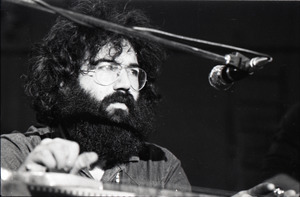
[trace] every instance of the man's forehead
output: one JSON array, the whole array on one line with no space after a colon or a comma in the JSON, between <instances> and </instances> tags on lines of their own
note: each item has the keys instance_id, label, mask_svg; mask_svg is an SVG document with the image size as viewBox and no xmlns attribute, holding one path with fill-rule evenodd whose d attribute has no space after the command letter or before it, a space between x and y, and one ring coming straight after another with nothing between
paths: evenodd
<instances>
[{"instance_id":1,"label":"man's forehead","mask_svg":"<svg viewBox=\"0 0 300 197\"><path fill-rule=\"evenodd\" d=\"M115 54L119 52L117 48L110 42L111 43L108 43L101 48L97 54L95 60L103 59L107 59L112 60L115 55ZM125 53L129 55L136 55L136 53L132 46L128 41L124 40L123 40L121 44L122 49L122 53Z\"/></svg>"}]
</instances>

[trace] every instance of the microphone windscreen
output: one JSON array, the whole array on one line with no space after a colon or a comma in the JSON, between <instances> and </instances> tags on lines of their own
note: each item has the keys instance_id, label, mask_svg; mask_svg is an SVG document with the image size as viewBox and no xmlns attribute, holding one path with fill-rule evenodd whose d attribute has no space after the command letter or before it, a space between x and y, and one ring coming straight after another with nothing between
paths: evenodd
<instances>
[{"instance_id":1,"label":"microphone windscreen","mask_svg":"<svg viewBox=\"0 0 300 197\"><path fill-rule=\"evenodd\" d=\"M214 67L213 68L209 74L208 78L210 85L216 89L221 90L226 90L230 88L233 84L233 82L229 83L223 79L223 73L226 68L226 66L222 65L218 65Z\"/></svg>"}]
</instances>

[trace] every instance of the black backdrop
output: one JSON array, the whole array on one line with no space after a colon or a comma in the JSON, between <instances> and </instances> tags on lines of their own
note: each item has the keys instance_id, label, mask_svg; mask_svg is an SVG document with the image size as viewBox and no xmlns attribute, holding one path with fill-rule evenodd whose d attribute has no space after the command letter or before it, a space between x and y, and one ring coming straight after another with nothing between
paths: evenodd
<instances>
[{"instance_id":1,"label":"black backdrop","mask_svg":"<svg viewBox=\"0 0 300 197\"><path fill-rule=\"evenodd\" d=\"M164 66L163 72L159 80L160 90L163 96L163 100L159 107L157 119L157 132L153 134L150 140L171 150L180 160L192 184L196 186L233 190L240 190L253 186L263 179L260 169L265 155L280 118L291 105L299 100L300 18L300 2L274 1L150 1L133 0L128 2L128 6L133 6L144 10L152 19L152 23L163 30L183 35L246 48L273 55L274 61L253 75L237 83L229 91L217 91L210 86L207 79L208 74L216 62L191 55L169 50L169 57ZM21 76L26 70L27 59L30 48L34 42L40 41L55 20L56 16L29 8L1 2L1 133L7 133L13 130L25 131L35 121L34 114L28 106L28 101L23 93ZM50 3L65 7L70 1L51 0Z\"/></svg>"}]
</instances>

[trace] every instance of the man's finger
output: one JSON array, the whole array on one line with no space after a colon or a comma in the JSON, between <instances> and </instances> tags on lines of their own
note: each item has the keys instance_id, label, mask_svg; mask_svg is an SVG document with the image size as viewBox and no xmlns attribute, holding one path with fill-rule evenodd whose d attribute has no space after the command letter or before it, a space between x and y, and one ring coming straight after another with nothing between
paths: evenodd
<instances>
[{"instance_id":1,"label":"man's finger","mask_svg":"<svg viewBox=\"0 0 300 197\"><path fill-rule=\"evenodd\" d=\"M74 142L71 142L69 146L68 145L69 153L70 153L67 157L65 169L66 171L71 169L73 167L76 160L79 154L80 149L78 143Z\"/></svg>"},{"instance_id":2,"label":"man's finger","mask_svg":"<svg viewBox=\"0 0 300 197\"><path fill-rule=\"evenodd\" d=\"M45 145L51 143L53 139L49 138L46 138L42 140L40 144Z\"/></svg>"},{"instance_id":3,"label":"man's finger","mask_svg":"<svg viewBox=\"0 0 300 197\"><path fill-rule=\"evenodd\" d=\"M98 155L94 152L86 152L81 154L80 154L75 162L73 167L71 171L69 172L72 174L77 174L80 169L88 167L93 163L97 161L98 159Z\"/></svg>"},{"instance_id":4,"label":"man's finger","mask_svg":"<svg viewBox=\"0 0 300 197\"><path fill-rule=\"evenodd\" d=\"M79 145L75 142L74 142L67 140L58 138L54 138L52 142L46 145L48 150L52 153L56 161L56 166L55 170L59 170L70 171L73 166L75 161L78 156L79 150Z\"/></svg>"},{"instance_id":5,"label":"man's finger","mask_svg":"<svg viewBox=\"0 0 300 197\"><path fill-rule=\"evenodd\" d=\"M56 162L51 152L49 152L49 150L36 149L38 150L33 151L27 158L26 160L18 170L19 171L44 171L44 167L46 169L52 169L56 167Z\"/></svg>"},{"instance_id":6,"label":"man's finger","mask_svg":"<svg viewBox=\"0 0 300 197\"><path fill-rule=\"evenodd\" d=\"M25 165L25 170L27 171L42 172L46 172L47 168L45 166L35 163L29 163Z\"/></svg>"}]
</instances>

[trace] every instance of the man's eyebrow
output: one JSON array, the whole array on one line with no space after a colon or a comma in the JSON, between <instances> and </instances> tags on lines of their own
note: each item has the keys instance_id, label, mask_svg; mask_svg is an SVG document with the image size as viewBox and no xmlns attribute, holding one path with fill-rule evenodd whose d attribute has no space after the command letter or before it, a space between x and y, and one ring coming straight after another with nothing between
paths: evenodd
<instances>
[{"instance_id":1,"label":"man's eyebrow","mask_svg":"<svg viewBox=\"0 0 300 197\"><path fill-rule=\"evenodd\" d=\"M93 60L90 62L92 65L96 65L102 62L103 62L117 63L115 60L111 59L103 58L99 58L101 59Z\"/></svg>"},{"instance_id":2,"label":"man's eyebrow","mask_svg":"<svg viewBox=\"0 0 300 197\"><path fill-rule=\"evenodd\" d=\"M97 60L96 60L90 63L93 65L96 65L102 62L115 63L113 64L123 65L119 63L112 59L102 58ZM137 63L132 63L127 66L129 67L139 67L139 64Z\"/></svg>"},{"instance_id":3,"label":"man's eyebrow","mask_svg":"<svg viewBox=\"0 0 300 197\"><path fill-rule=\"evenodd\" d=\"M128 67L139 67L139 64L137 63L131 63L131 65L130 63Z\"/></svg>"}]
</instances>

